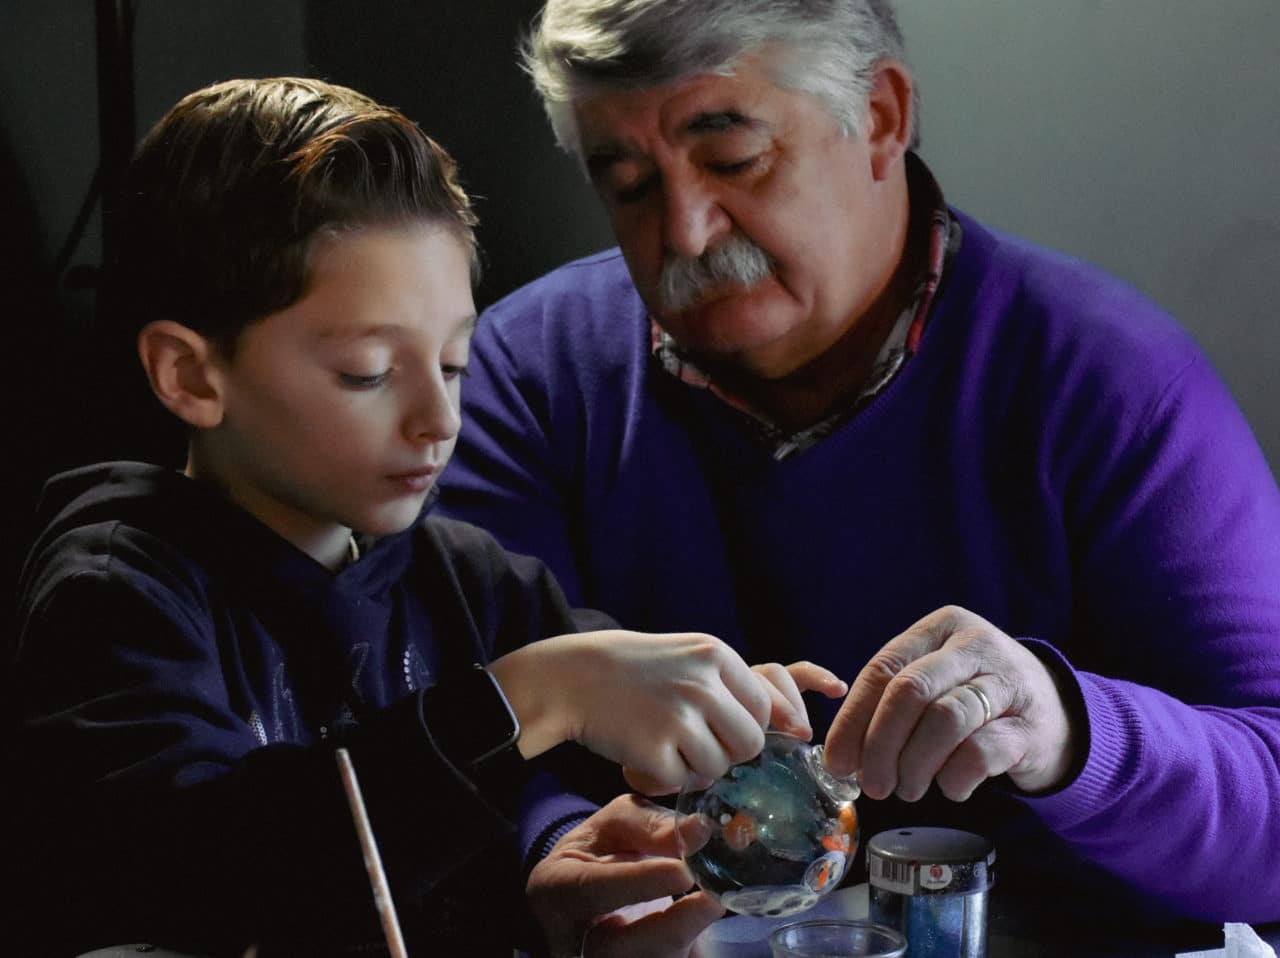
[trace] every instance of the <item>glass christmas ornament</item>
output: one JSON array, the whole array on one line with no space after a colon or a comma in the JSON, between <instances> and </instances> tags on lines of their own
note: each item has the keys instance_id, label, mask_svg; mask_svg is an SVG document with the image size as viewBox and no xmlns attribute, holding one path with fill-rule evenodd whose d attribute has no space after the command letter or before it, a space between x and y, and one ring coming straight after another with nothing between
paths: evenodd
<instances>
[{"instance_id":1,"label":"glass christmas ornament","mask_svg":"<svg viewBox=\"0 0 1280 958\"><path fill-rule=\"evenodd\" d=\"M828 772L822 762L822 748L783 733L768 732L764 750L754 759L735 766L704 790L682 790L677 801L676 814L700 816L704 821L700 834L710 836L696 848L681 844L681 852L702 890L716 896L728 910L749 915L779 917L806 911L840 884L858 846L859 829L853 802L861 792L853 778L837 778Z\"/></svg>"}]
</instances>

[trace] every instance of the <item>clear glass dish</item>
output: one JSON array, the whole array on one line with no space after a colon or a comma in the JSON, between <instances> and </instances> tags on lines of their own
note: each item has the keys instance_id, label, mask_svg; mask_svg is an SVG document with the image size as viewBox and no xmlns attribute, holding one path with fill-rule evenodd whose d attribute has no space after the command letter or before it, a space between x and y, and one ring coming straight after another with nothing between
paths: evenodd
<instances>
[{"instance_id":1,"label":"clear glass dish","mask_svg":"<svg viewBox=\"0 0 1280 958\"><path fill-rule=\"evenodd\" d=\"M784 733L768 732L764 750L755 758L734 767L705 789L683 790L677 798L676 813L704 818L706 840L696 847L681 846L681 853L702 889L715 896L729 910L743 914L774 917L793 915L807 910L840 885L858 847L859 831L854 802L860 792L855 780L832 777L823 764L821 748Z\"/></svg>"}]
</instances>

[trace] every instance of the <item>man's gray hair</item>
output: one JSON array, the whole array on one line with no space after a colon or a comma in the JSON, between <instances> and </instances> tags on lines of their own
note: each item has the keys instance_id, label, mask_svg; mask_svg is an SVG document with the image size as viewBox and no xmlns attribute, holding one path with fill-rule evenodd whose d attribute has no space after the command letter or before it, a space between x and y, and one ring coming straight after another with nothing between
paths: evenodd
<instances>
[{"instance_id":1,"label":"man's gray hair","mask_svg":"<svg viewBox=\"0 0 1280 958\"><path fill-rule=\"evenodd\" d=\"M538 90L559 144L572 154L581 152L572 106L576 99L606 90L652 88L700 74L732 75L734 64L745 56L769 48L782 54L771 62L779 86L818 95L847 134L858 133L877 64L888 58L905 63L903 39L889 0L548 0L523 48L524 64ZM918 102L913 110L912 148L918 145Z\"/></svg>"}]
</instances>

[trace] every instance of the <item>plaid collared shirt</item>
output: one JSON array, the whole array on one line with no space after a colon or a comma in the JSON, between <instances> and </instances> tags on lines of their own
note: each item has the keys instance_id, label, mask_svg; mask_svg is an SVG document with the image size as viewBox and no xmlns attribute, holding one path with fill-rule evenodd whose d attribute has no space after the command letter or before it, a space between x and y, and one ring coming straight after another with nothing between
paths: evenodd
<instances>
[{"instance_id":1,"label":"plaid collared shirt","mask_svg":"<svg viewBox=\"0 0 1280 958\"><path fill-rule=\"evenodd\" d=\"M810 448L834 431L889 385L905 363L917 350L937 289L962 240L962 229L948 209L937 182L922 161L910 154L909 181L914 200L923 200L931 208L926 259L916 283L913 295L890 331L862 388L842 401L821 421L795 432L788 432L743 397L716 383L684 353L673 338L651 319L652 353L662 369L687 385L708 390L743 415L759 441L771 449L774 460L781 460Z\"/></svg>"}]
</instances>

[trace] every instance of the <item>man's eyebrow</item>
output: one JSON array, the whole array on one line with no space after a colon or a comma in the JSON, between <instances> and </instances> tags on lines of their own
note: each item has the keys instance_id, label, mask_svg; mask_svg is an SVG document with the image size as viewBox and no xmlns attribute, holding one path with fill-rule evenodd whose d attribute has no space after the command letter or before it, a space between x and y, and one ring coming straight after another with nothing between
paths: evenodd
<instances>
[{"instance_id":1,"label":"man's eyebrow","mask_svg":"<svg viewBox=\"0 0 1280 958\"><path fill-rule=\"evenodd\" d=\"M733 109L707 111L696 114L683 124L684 132L697 134L723 132L727 130L742 128L753 128L761 125L761 121L747 116Z\"/></svg>"},{"instance_id":2,"label":"man's eyebrow","mask_svg":"<svg viewBox=\"0 0 1280 958\"><path fill-rule=\"evenodd\" d=\"M763 121L746 115L734 109L705 111L695 114L682 125L681 132L695 135L712 134L737 129L757 129L766 125ZM635 155L635 151L620 143L603 143L586 150L585 161L588 174L593 178L598 178L613 166Z\"/></svg>"}]
</instances>

